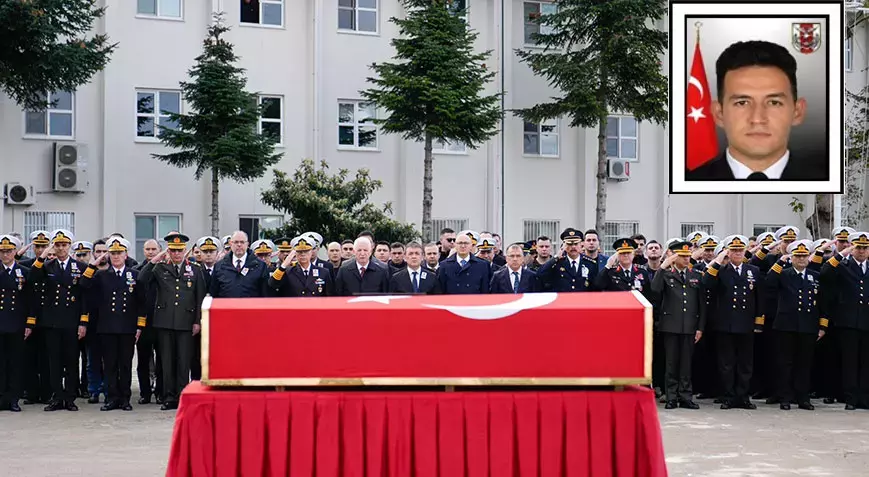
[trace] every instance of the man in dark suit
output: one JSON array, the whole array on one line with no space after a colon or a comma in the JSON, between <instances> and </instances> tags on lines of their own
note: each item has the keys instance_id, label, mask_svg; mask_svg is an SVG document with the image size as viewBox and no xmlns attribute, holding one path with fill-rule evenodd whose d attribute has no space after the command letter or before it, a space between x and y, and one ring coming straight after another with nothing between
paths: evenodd
<instances>
[{"instance_id":1,"label":"man in dark suit","mask_svg":"<svg viewBox=\"0 0 869 477\"><path fill-rule=\"evenodd\" d=\"M441 288L445 294L484 294L489 292L489 286L491 278L491 268L490 263L477 257L472 254L472 249L474 242L473 238L477 233L470 231L463 231L456 235L454 253L440 263L438 271L438 278Z\"/></svg>"},{"instance_id":2,"label":"man in dark suit","mask_svg":"<svg viewBox=\"0 0 869 477\"><path fill-rule=\"evenodd\" d=\"M727 137L728 147L716 158L692 171L686 169L686 181L763 180L825 181L829 179L828 158L825 154L818 157L799 157L787 149L792 127L800 125L806 116L806 100L798 97L796 77L797 62L784 46L764 41L747 41L732 44L722 52L716 63L718 99L713 102L713 114L716 124L723 129ZM710 114L700 109L691 114ZM689 115L688 121L700 119Z\"/></svg>"},{"instance_id":3,"label":"man in dark suit","mask_svg":"<svg viewBox=\"0 0 869 477\"><path fill-rule=\"evenodd\" d=\"M749 397L749 387L753 369L753 334L763 330L764 320L762 313L762 290L760 281L761 274L758 268L744 262L748 238L740 235L731 235L723 240L721 245L723 249L706 271L702 278L703 286L712 289L717 298L716 305L716 319L712 325L716 332L717 360L723 393L721 409L735 408L756 409Z\"/></svg>"},{"instance_id":4,"label":"man in dark suit","mask_svg":"<svg viewBox=\"0 0 869 477\"><path fill-rule=\"evenodd\" d=\"M15 252L21 243L16 237L9 235L0 235L0 410L9 410L13 412L20 412L19 400L22 394L25 345L25 340L30 337L35 320L35 302L30 284L28 282L29 269L15 262Z\"/></svg>"},{"instance_id":5,"label":"man in dark suit","mask_svg":"<svg viewBox=\"0 0 869 477\"><path fill-rule=\"evenodd\" d=\"M209 236L205 236L196 241L196 246L200 252L200 257L198 263L204 279L205 286L205 290L209 290L217 259L218 250L220 242L217 237ZM191 380L201 380L201 333L194 336L194 343L190 370Z\"/></svg>"},{"instance_id":6,"label":"man in dark suit","mask_svg":"<svg viewBox=\"0 0 869 477\"><path fill-rule=\"evenodd\" d=\"M268 281L269 285L275 292L275 296L284 297L300 297L331 296L335 294L332 274L324 268L313 266L312 257L315 243L309 235L303 235L290 240L293 250L270 276Z\"/></svg>"},{"instance_id":7,"label":"man in dark suit","mask_svg":"<svg viewBox=\"0 0 869 477\"><path fill-rule=\"evenodd\" d=\"M248 248L248 238L246 233L242 231L237 231L231 235L230 243L231 251L215 265L214 271L208 293L215 298L231 298L264 297L269 296L268 280L269 274L268 265L258 258Z\"/></svg>"},{"instance_id":8,"label":"man in dark suit","mask_svg":"<svg viewBox=\"0 0 869 477\"><path fill-rule=\"evenodd\" d=\"M410 242L404 249L404 259L406 266L392 275L389 284L390 293L438 294L441 293L440 285L437 279L436 273L422 266L423 256L423 246L417 242Z\"/></svg>"},{"instance_id":9,"label":"man in dark suit","mask_svg":"<svg viewBox=\"0 0 869 477\"><path fill-rule=\"evenodd\" d=\"M335 287L337 296L350 296L367 293L385 293L389 291L387 266L375 266L371 260L371 241L366 237L358 237L354 243L354 251L355 259L350 266L343 264L337 275Z\"/></svg>"},{"instance_id":10,"label":"man in dark suit","mask_svg":"<svg viewBox=\"0 0 869 477\"><path fill-rule=\"evenodd\" d=\"M511 244L506 251L506 265L495 271L490 283L490 293L500 293L505 294L514 293L531 293L540 291L537 275L534 271L524 265L524 254L522 245L518 244Z\"/></svg>"},{"instance_id":11,"label":"man in dark suit","mask_svg":"<svg viewBox=\"0 0 869 477\"><path fill-rule=\"evenodd\" d=\"M137 367L137 374L140 396L137 403L141 405L150 403L153 395L155 397L157 404L162 404L163 392L163 382L162 369L157 340L157 331L153 326L153 318L156 306L157 291L155 287L142 283L143 290L145 294L145 309L146 325L136 343ZM156 239L149 239L143 245L143 260L140 264L133 268L139 272L161 251L161 244ZM95 403L99 402L98 396L97 399L88 403ZM154 386L151 385L153 375Z\"/></svg>"}]
</instances>

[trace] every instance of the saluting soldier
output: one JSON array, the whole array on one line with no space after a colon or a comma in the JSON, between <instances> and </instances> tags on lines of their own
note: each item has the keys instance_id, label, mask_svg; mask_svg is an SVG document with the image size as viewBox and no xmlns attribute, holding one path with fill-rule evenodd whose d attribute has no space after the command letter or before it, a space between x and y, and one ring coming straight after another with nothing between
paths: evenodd
<instances>
[{"instance_id":1,"label":"saluting soldier","mask_svg":"<svg viewBox=\"0 0 869 477\"><path fill-rule=\"evenodd\" d=\"M563 231L561 235L562 247L558 255L542 266L537 272L538 278L546 291L559 292L576 292L593 290L593 277L592 269L596 275L597 266L596 262L581 254L581 249L583 241L583 233L570 227Z\"/></svg>"},{"instance_id":2,"label":"saluting soldier","mask_svg":"<svg viewBox=\"0 0 869 477\"><path fill-rule=\"evenodd\" d=\"M44 251L50 243L50 232L43 230L38 230L30 233L30 242L25 246L16 252L15 257L23 267L32 268L34 262ZM34 256L33 258L23 258L28 249L32 249Z\"/></svg>"},{"instance_id":3,"label":"saluting soldier","mask_svg":"<svg viewBox=\"0 0 869 477\"><path fill-rule=\"evenodd\" d=\"M25 342L24 373L24 405L50 402L51 390L49 379L48 358L44 333L38 327L34 327L29 338ZM28 244L16 252L15 256L21 266L31 270L36 257L40 256L50 243L50 232L43 230L36 230L30 234ZM40 303L44 301L45 291L45 282L29 282L33 290L35 309L37 314L41 312ZM33 250L34 258L23 258L28 249Z\"/></svg>"},{"instance_id":4,"label":"saluting soldier","mask_svg":"<svg viewBox=\"0 0 869 477\"><path fill-rule=\"evenodd\" d=\"M735 408L756 409L749 397L749 387L753 369L753 333L762 331L764 322L762 314L762 292L759 286L760 270L755 266L744 263L745 249L748 243L747 237L740 235L732 235L724 238L722 251L706 271L701 280L705 287L713 289L717 296L715 321L712 326L716 333L717 360L723 394L721 409Z\"/></svg>"},{"instance_id":5,"label":"saluting soldier","mask_svg":"<svg viewBox=\"0 0 869 477\"><path fill-rule=\"evenodd\" d=\"M312 265L316 267L326 269L334 278L337 274L332 264L327 260L320 259L318 255L319 251L323 244L323 236L315 232L307 232L301 235L303 236L307 236L313 247L311 258ZM384 266L388 269L388 264L384 262Z\"/></svg>"},{"instance_id":6,"label":"saluting soldier","mask_svg":"<svg viewBox=\"0 0 869 477\"><path fill-rule=\"evenodd\" d=\"M706 326L703 337L694 347L692 383L697 393L699 399L718 398L720 393L719 388L718 369L716 359L715 334L713 328L710 324L715 320L714 315L716 307L715 303L716 297L713 289L703 287L704 303L706 314ZM719 237L712 235L705 235L699 239L692 256L696 261L693 270L703 275L723 248Z\"/></svg>"},{"instance_id":7,"label":"saluting soldier","mask_svg":"<svg viewBox=\"0 0 869 477\"><path fill-rule=\"evenodd\" d=\"M704 234L697 242L695 245L695 250L692 254L692 258L696 261L692 268L698 272L703 272L715 258L715 254L714 251L720 242L720 240L717 236Z\"/></svg>"},{"instance_id":8,"label":"saluting soldier","mask_svg":"<svg viewBox=\"0 0 869 477\"><path fill-rule=\"evenodd\" d=\"M51 234L51 243L35 261L30 273L30 280L44 283L46 291L37 325L45 332L45 341L49 360L49 379L52 391L52 397L45 411L63 410L78 411L75 401L79 383L79 350L78 341L85 338L89 319L86 295L80 284L81 277L87 267L87 263L76 261L70 257L70 246L74 239L73 234L66 229L56 229ZM46 261L48 255L54 253L56 258Z\"/></svg>"},{"instance_id":9,"label":"saluting soldier","mask_svg":"<svg viewBox=\"0 0 869 477\"><path fill-rule=\"evenodd\" d=\"M153 325L158 335L158 346L163 373L164 396L161 410L177 409L181 392L189 381L194 336L199 334L201 328L200 324L201 306L205 293L205 282L200 268L184 261L186 246L189 239L186 235L176 233L166 236L167 249L161 252L143 267L139 275L139 281L156 289L156 306ZM165 261L168 252L169 261ZM258 261L252 256L251 261Z\"/></svg>"},{"instance_id":10,"label":"saluting soldier","mask_svg":"<svg viewBox=\"0 0 869 477\"><path fill-rule=\"evenodd\" d=\"M107 399L100 411L120 410L132 411L131 402L132 363L135 346L146 324L145 299L145 287L137 284L139 272L125 265L130 244L127 240L119 237L110 237L107 242L107 253L93 258L83 274L81 284L83 288L92 289L92 295L98 304L99 319L96 324L96 332L99 337L103 360ZM102 270L98 269L99 265L109 261L109 268Z\"/></svg>"},{"instance_id":11,"label":"saluting soldier","mask_svg":"<svg viewBox=\"0 0 869 477\"><path fill-rule=\"evenodd\" d=\"M78 241L72 244L72 252L77 260L88 263L93 259L92 252L94 247L93 243L86 241Z\"/></svg>"},{"instance_id":12,"label":"saluting soldier","mask_svg":"<svg viewBox=\"0 0 869 477\"><path fill-rule=\"evenodd\" d=\"M659 331L664 342L665 366L665 389L666 409L682 408L695 409L700 408L693 400L692 371L692 357L695 344L701 340L706 323L706 309L705 296L700 273L689 268L691 252L691 244L687 241L678 241L670 244L668 249L671 253L662 264L660 269L652 280L650 288L655 294L660 296L660 316Z\"/></svg>"},{"instance_id":13,"label":"saluting soldier","mask_svg":"<svg viewBox=\"0 0 869 477\"><path fill-rule=\"evenodd\" d=\"M276 266L272 264L271 258L275 248L274 243L267 239L260 239L255 241L251 245L251 249L258 259L265 263L270 272L276 268Z\"/></svg>"},{"instance_id":14,"label":"saluting soldier","mask_svg":"<svg viewBox=\"0 0 869 477\"><path fill-rule=\"evenodd\" d=\"M809 394L812 363L816 341L823 338L829 322L818 272L807 268L813 251L811 240L804 239L793 242L786 249L787 254L781 256L771 268L766 277L766 291L778 297L778 304L774 327L777 344L777 361L778 395L781 410L790 410L790 403L795 400L800 409L813 410ZM784 268L789 261L793 267Z\"/></svg>"},{"instance_id":15,"label":"saluting soldier","mask_svg":"<svg viewBox=\"0 0 869 477\"><path fill-rule=\"evenodd\" d=\"M492 273L490 263L477 257L473 253L473 248L479 235L472 231L462 231L456 237L454 251L451 255L442 261L437 272L440 288L444 294L483 294L488 293Z\"/></svg>"},{"instance_id":16,"label":"saluting soldier","mask_svg":"<svg viewBox=\"0 0 869 477\"><path fill-rule=\"evenodd\" d=\"M35 311L32 290L27 278L30 270L15 262L15 252L22 245L16 237L9 235L0 235L0 410L9 410L13 412L20 412L19 400L22 395L25 340L30 337L35 321Z\"/></svg>"},{"instance_id":17,"label":"saluting soldier","mask_svg":"<svg viewBox=\"0 0 869 477\"><path fill-rule=\"evenodd\" d=\"M291 245L294 249L271 275L268 281L270 287L276 291L276 296L287 297L302 297L333 296L335 292L331 273L326 269L314 266L310 260L314 249L310 236L299 236L291 241Z\"/></svg>"},{"instance_id":18,"label":"saluting soldier","mask_svg":"<svg viewBox=\"0 0 869 477\"><path fill-rule=\"evenodd\" d=\"M836 305L836 315L833 321L841 351L842 385L847 411L859 408L869 408L869 272L869 232L852 232L849 237L850 246L839 251L822 267L821 279L832 283L837 294Z\"/></svg>"},{"instance_id":19,"label":"saluting soldier","mask_svg":"<svg viewBox=\"0 0 869 477\"><path fill-rule=\"evenodd\" d=\"M281 264L293 250L292 243L292 239L284 237L275 240L275 244L277 248L278 252L278 258L277 263Z\"/></svg>"},{"instance_id":20,"label":"saluting soldier","mask_svg":"<svg viewBox=\"0 0 869 477\"><path fill-rule=\"evenodd\" d=\"M594 282L595 289L602 291L626 291L637 290L646 295L651 293L651 279L646 270L634 263L634 253L636 249L636 242L629 238L621 238L613 243L613 249L617 252L607 260L604 271L600 271Z\"/></svg>"}]
</instances>

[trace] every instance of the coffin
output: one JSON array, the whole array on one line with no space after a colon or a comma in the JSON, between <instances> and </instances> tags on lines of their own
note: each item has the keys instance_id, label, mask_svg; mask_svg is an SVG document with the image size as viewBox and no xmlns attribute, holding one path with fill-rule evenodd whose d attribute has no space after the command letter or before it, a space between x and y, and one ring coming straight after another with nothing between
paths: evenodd
<instances>
[{"instance_id":1,"label":"coffin","mask_svg":"<svg viewBox=\"0 0 869 477\"><path fill-rule=\"evenodd\" d=\"M295 386L424 385L465 386L488 385L550 385L573 386L647 384L651 382L652 306L639 292L607 292L603 293L542 293L511 295L372 296L315 298L205 299L202 309L202 383L209 386Z\"/></svg>"}]
</instances>

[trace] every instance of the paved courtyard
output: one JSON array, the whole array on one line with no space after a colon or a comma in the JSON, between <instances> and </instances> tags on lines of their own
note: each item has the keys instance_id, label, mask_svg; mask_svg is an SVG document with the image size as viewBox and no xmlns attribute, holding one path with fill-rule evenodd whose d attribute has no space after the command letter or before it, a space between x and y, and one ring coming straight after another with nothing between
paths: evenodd
<instances>
[{"instance_id":1,"label":"paved courtyard","mask_svg":"<svg viewBox=\"0 0 869 477\"><path fill-rule=\"evenodd\" d=\"M793 410L785 413L774 406L760 405L757 411L732 410L723 412L709 402L703 402L699 411L679 410L660 412L669 471L672 476L732 477L825 476L846 477L869 476L869 411L845 412L840 405L832 406L818 405L815 412ZM96 405L81 404L79 413L64 412L43 413L41 407L27 406L21 414L0 412L0 476L108 476L141 477L163 475L168 455L174 412L160 412L157 405L136 406L134 412L101 413Z\"/></svg>"}]
</instances>

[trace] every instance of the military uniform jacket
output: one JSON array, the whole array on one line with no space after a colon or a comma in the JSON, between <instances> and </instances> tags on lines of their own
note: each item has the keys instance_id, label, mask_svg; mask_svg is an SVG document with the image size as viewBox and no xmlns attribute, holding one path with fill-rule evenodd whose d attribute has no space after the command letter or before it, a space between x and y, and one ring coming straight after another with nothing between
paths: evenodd
<instances>
[{"instance_id":1,"label":"military uniform jacket","mask_svg":"<svg viewBox=\"0 0 869 477\"><path fill-rule=\"evenodd\" d=\"M737 275L736 271L730 263L722 267L714 261L702 276L702 282L704 286L712 290L716 296L715 319L711 327L714 331L733 333L751 333L755 329L761 329L764 323L763 311L762 290L760 279L760 270L756 267L746 263L741 266L741 274Z\"/></svg>"},{"instance_id":2,"label":"military uniform jacket","mask_svg":"<svg viewBox=\"0 0 869 477\"><path fill-rule=\"evenodd\" d=\"M648 291L651 284L651 280L646 270L641 268L637 265L633 265L627 270L618 265L612 268L606 268L599 273L594 282L594 289L601 291L629 291L636 290L642 292Z\"/></svg>"},{"instance_id":3,"label":"military uniform jacket","mask_svg":"<svg viewBox=\"0 0 869 477\"><path fill-rule=\"evenodd\" d=\"M564 257L552 259L538 269L537 274L540 281L546 291L559 292L573 292L588 291L593 289L593 281L597 273L597 265L595 261L581 254L577 259L578 264L576 273L571 266L569 257L565 255Z\"/></svg>"},{"instance_id":4,"label":"military uniform jacket","mask_svg":"<svg viewBox=\"0 0 869 477\"><path fill-rule=\"evenodd\" d=\"M661 269L656 272L650 287L654 294L660 296L658 331L668 333L693 335L697 331L703 331L706 326L706 315L705 290L701 282L702 278L700 273L689 269L685 270L685 280L674 267L667 269Z\"/></svg>"},{"instance_id":5,"label":"military uniform jacket","mask_svg":"<svg viewBox=\"0 0 869 477\"><path fill-rule=\"evenodd\" d=\"M713 328L712 324L713 324L715 320L716 300L715 289L703 286L704 303L706 312L706 324L707 328ZM704 261L699 261L690 269L701 274L701 280L702 282L702 277L706 272L710 264Z\"/></svg>"},{"instance_id":6,"label":"military uniform jacket","mask_svg":"<svg viewBox=\"0 0 869 477\"><path fill-rule=\"evenodd\" d=\"M835 327L869 331L869 273L863 274L861 268L851 256L846 261L838 252L822 266L821 279L825 285L829 282L834 290L829 297L830 301L828 306L835 306L835 313L834 323Z\"/></svg>"},{"instance_id":7,"label":"military uniform jacket","mask_svg":"<svg viewBox=\"0 0 869 477\"><path fill-rule=\"evenodd\" d=\"M786 263L779 260L770 270L765 279L767 292L778 298L777 313L773 326L774 330L800 333L817 334L820 327L826 329L829 323L826 312L826 306L820 285L820 273L806 268L804 280L794 268L783 268Z\"/></svg>"},{"instance_id":8,"label":"military uniform jacket","mask_svg":"<svg viewBox=\"0 0 869 477\"><path fill-rule=\"evenodd\" d=\"M490 263L475 256L469 255L466 265L462 267L456 253L441 262L437 273L441 291L446 294L485 294L489 292L489 287L492 274Z\"/></svg>"},{"instance_id":9,"label":"military uniform jacket","mask_svg":"<svg viewBox=\"0 0 869 477\"><path fill-rule=\"evenodd\" d=\"M249 250L243 260L242 270L237 270L234 264L235 258L233 254L229 253L222 259L216 263L214 269L209 290L210 295L215 298L230 298L263 297L269 296L270 292L268 285L269 272L266 264L260 260Z\"/></svg>"},{"instance_id":10,"label":"military uniform jacket","mask_svg":"<svg viewBox=\"0 0 869 477\"><path fill-rule=\"evenodd\" d=\"M22 332L27 327L32 327L35 323L36 310L33 289L28 281L29 269L13 262L11 274L7 273L5 265L0 264L0 333L15 333Z\"/></svg>"},{"instance_id":11,"label":"military uniform jacket","mask_svg":"<svg viewBox=\"0 0 869 477\"><path fill-rule=\"evenodd\" d=\"M69 257L65 269L61 268L60 262L56 259L45 261L39 258L34 262L34 266L30 271L30 279L34 284L43 283L41 293L38 298L40 311L36 321L39 327L67 329L75 329L79 326L87 326L89 320L86 294L80 283L81 278L88 265L82 261L77 261Z\"/></svg>"},{"instance_id":12,"label":"military uniform jacket","mask_svg":"<svg viewBox=\"0 0 869 477\"><path fill-rule=\"evenodd\" d=\"M180 264L180 273L174 264L161 263L153 264L149 262L142 268L138 278L140 283L154 288L156 292L156 304L152 323L154 328L174 330L192 330L193 325L200 323L201 304L205 294L205 282L200 268L187 262Z\"/></svg>"},{"instance_id":13,"label":"military uniform jacket","mask_svg":"<svg viewBox=\"0 0 869 477\"><path fill-rule=\"evenodd\" d=\"M295 264L288 270L280 267L271 274L268 280L269 286L275 291L274 296L285 297L306 297L331 296L335 295L334 283L330 270L323 267L317 267L311 264L307 277L299 264Z\"/></svg>"},{"instance_id":14,"label":"military uniform jacket","mask_svg":"<svg viewBox=\"0 0 869 477\"><path fill-rule=\"evenodd\" d=\"M98 334L134 334L140 328L144 328L146 324L146 287L138 281L139 271L125 265L120 278L113 267L103 270L98 270L92 266L88 266L82 277L81 286L89 290L99 318L92 325Z\"/></svg>"}]
</instances>

